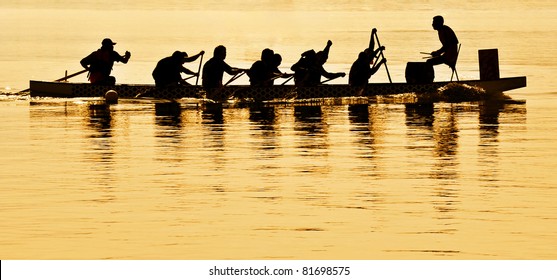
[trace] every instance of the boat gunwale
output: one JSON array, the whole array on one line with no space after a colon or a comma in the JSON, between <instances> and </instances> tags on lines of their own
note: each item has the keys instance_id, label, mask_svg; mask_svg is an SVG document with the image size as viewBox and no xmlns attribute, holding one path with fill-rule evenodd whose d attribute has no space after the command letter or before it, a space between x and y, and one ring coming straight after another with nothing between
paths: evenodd
<instances>
[{"instance_id":1,"label":"boat gunwale","mask_svg":"<svg viewBox=\"0 0 557 280\"><path fill-rule=\"evenodd\" d=\"M229 85L218 90L219 97L252 98L266 100L295 95L295 99L320 98L343 97L355 97L412 93L424 93L433 92L442 87L452 83L463 84L480 87L489 92L504 92L510 90L525 87L527 82L527 76L518 76L514 77L506 77L495 80L471 80L449 81L438 81L430 83L420 83L412 84L404 82L384 83L370 83L363 87L356 87L346 84L326 84L310 87L301 87L294 85L277 85L261 87L256 87L248 85ZM30 80L30 97L99 97L109 90L122 91L122 97L133 97L138 94L152 91L161 92L160 98L195 98L208 93L203 87L198 85L164 88L158 88L153 84L117 84L113 86L95 85L88 83L78 83Z\"/></svg>"}]
</instances>

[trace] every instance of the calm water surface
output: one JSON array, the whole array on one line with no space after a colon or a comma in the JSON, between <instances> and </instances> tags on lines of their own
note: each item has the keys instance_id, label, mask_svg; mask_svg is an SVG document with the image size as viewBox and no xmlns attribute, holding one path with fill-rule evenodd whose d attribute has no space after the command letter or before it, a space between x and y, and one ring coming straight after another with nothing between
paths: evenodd
<instances>
[{"instance_id":1,"label":"calm water surface","mask_svg":"<svg viewBox=\"0 0 557 280\"><path fill-rule=\"evenodd\" d=\"M394 81L403 81L405 62L422 59L418 52L435 50L439 43L430 25L432 15L443 14L463 44L458 73L463 78L477 78L477 49L499 48L502 76L528 75L529 87L508 93L516 99L525 99L527 104L437 104L421 107L380 102L364 106L329 104L318 106L279 105L262 108L228 108L218 111L183 103L180 116L157 116L153 103L125 99L102 114L91 112L87 100L46 99L34 100L0 95L0 187L0 259L557 259L556 155L557 132L557 97L553 81L557 60L554 49L557 5L550 1L497 1L487 4L470 1L455 9L453 1L431 1L424 5L407 0L393 6L351 1L339 4L334 1L258 1L242 7L237 2L171 3L158 7L149 1L113 3L110 9L91 2L58 1L62 4L28 1L3 1L0 5L0 36L6 39L0 48L0 86L6 93L26 88L29 79L54 79L79 69L78 60L99 46L101 38L110 37L118 42L117 51L131 50L133 58L128 65L116 65L114 72L120 82L151 82L150 73L157 60L179 49L194 53L202 49L210 53L217 44L227 44L230 63L243 68L258 59L261 48L270 47L284 55L284 72L306 49L321 49L328 38L334 41L327 69L347 72L358 52L367 45L370 27L378 27ZM449 70L439 66L435 71L439 80L450 78ZM371 81L386 81L383 69Z\"/></svg>"}]
</instances>

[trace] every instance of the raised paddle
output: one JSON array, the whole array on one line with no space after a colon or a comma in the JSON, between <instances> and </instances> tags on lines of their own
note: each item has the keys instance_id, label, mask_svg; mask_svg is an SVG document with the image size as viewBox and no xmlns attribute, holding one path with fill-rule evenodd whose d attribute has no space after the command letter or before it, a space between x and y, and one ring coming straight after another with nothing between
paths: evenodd
<instances>
[{"instance_id":1,"label":"raised paddle","mask_svg":"<svg viewBox=\"0 0 557 280\"><path fill-rule=\"evenodd\" d=\"M201 54L200 63L199 62L198 72L197 72L198 74L196 80L196 85L197 87L199 78L202 65L202 63L204 54L205 53Z\"/></svg>"},{"instance_id":2,"label":"raised paddle","mask_svg":"<svg viewBox=\"0 0 557 280\"><path fill-rule=\"evenodd\" d=\"M68 75L67 74L63 77L56 80L54 81L57 82L63 81L68 79L79 75L84 73L88 71L89 70L86 69L79 71L75 73ZM18 92L18 94L21 93L25 92L30 91L30 88L28 88Z\"/></svg>"},{"instance_id":3,"label":"raised paddle","mask_svg":"<svg viewBox=\"0 0 557 280\"><path fill-rule=\"evenodd\" d=\"M385 67L389 80L390 83L392 83L391 77L387 66L387 63L386 62L384 63ZM381 45L376 31L375 33L375 37L377 41L379 48L381 48ZM380 54L383 59L385 58L383 53L383 49L382 51L381 49Z\"/></svg>"}]
</instances>

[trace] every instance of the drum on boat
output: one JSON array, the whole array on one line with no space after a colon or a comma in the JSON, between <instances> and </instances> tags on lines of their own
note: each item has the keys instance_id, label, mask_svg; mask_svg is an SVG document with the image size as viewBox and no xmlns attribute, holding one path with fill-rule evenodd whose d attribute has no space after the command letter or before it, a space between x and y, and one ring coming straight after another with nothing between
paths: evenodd
<instances>
[{"instance_id":1,"label":"drum on boat","mask_svg":"<svg viewBox=\"0 0 557 280\"><path fill-rule=\"evenodd\" d=\"M426 62L408 62L406 68L405 72L405 76L407 83L411 84L432 83L434 79L434 70L432 65Z\"/></svg>"}]
</instances>

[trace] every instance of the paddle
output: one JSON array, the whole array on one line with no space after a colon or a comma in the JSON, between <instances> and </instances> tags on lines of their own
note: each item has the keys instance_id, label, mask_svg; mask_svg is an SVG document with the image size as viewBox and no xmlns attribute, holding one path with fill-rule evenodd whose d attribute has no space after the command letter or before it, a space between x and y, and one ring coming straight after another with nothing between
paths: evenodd
<instances>
[{"instance_id":1,"label":"paddle","mask_svg":"<svg viewBox=\"0 0 557 280\"><path fill-rule=\"evenodd\" d=\"M386 62L384 63L385 67L390 83L392 83L391 77L387 66L387 63ZM381 48L381 45L376 31L375 33L375 37L377 41L379 48ZM383 52L383 50L381 50L380 54L383 59L385 59Z\"/></svg>"},{"instance_id":2,"label":"paddle","mask_svg":"<svg viewBox=\"0 0 557 280\"><path fill-rule=\"evenodd\" d=\"M182 80L182 81L186 81L194 77L199 77L195 75L192 75L183 79Z\"/></svg>"},{"instance_id":3,"label":"paddle","mask_svg":"<svg viewBox=\"0 0 557 280\"><path fill-rule=\"evenodd\" d=\"M59 82L79 75L84 73L88 71L89 70L85 69L80 71L79 71L75 73L68 75L67 74L67 70L65 76L56 80L55 81L55 82ZM17 94L25 92L30 91L30 88L28 88L23 90L19 92Z\"/></svg>"},{"instance_id":4,"label":"paddle","mask_svg":"<svg viewBox=\"0 0 557 280\"><path fill-rule=\"evenodd\" d=\"M281 85L284 85L295 77L294 76L293 74L292 76L285 80Z\"/></svg>"},{"instance_id":5,"label":"paddle","mask_svg":"<svg viewBox=\"0 0 557 280\"><path fill-rule=\"evenodd\" d=\"M204 54L205 53L201 54L200 62L199 65L198 70L197 74L198 73L196 81L196 85L197 87L199 78L202 65L202 63Z\"/></svg>"},{"instance_id":6,"label":"paddle","mask_svg":"<svg viewBox=\"0 0 557 280\"><path fill-rule=\"evenodd\" d=\"M242 72L235 74L228 82L223 85L226 86L240 77L247 72L244 70L242 70Z\"/></svg>"},{"instance_id":7,"label":"paddle","mask_svg":"<svg viewBox=\"0 0 557 280\"><path fill-rule=\"evenodd\" d=\"M275 80L279 78L283 78L283 76L288 76L288 80L287 81L291 79L292 78L294 74L278 73L272 73L275 75L270 78L264 81L262 84L266 84L267 83Z\"/></svg>"},{"instance_id":8,"label":"paddle","mask_svg":"<svg viewBox=\"0 0 557 280\"><path fill-rule=\"evenodd\" d=\"M71 78L84 73L88 71L89 70L85 69L80 71L79 71L70 75L66 75L65 77L55 80L57 82L69 79L70 78Z\"/></svg>"},{"instance_id":9,"label":"paddle","mask_svg":"<svg viewBox=\"0 0 557 280\"><path fill-rule=\"evenodd\" d=\"M323 84L330 81L338 78L342 76L336 76L338 77L331 78L326 80L320 83Z\"/></svg>"}]
</instances>

